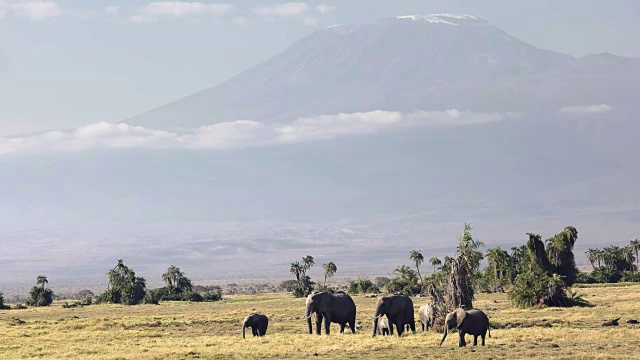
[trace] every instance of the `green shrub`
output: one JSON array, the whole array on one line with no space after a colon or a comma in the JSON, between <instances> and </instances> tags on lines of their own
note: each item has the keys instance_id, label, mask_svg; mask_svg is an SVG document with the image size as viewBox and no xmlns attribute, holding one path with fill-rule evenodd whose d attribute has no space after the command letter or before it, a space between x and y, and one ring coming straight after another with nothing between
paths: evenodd
<instances>
[{"instance_id":1,"label":"green shrub","mask_svg":"<svg viewBox=\"0 0 640 360\"><path fill-rule=\"evenodd\" d=\"M640 272L631 270L627 271L623 271L622 274L622 278L621 280L625 282L640 282Z\"/></svg>"},{"instance_id":2,"label":"green shrub","mask_svg":"<svg viewBox=\"0 0 640 360\"><path fill-rule=\"evenodd\" d=\"M350 282L347 290L349 293L356 294L379 293L379 288L374 283L367 279L358 279L360 280Z\"/></svg>"},{"instance_id":3,"label":"green shrub","mask_svg":"<svg viewBox=\"0 0 640 360\"><path fill-rule=\"evenodd\" d=\"M5 310L10 309L10 307L5 305L4 302L4 295L1 291L0 294L0 310Z\"/></svg>"}]
</instances>

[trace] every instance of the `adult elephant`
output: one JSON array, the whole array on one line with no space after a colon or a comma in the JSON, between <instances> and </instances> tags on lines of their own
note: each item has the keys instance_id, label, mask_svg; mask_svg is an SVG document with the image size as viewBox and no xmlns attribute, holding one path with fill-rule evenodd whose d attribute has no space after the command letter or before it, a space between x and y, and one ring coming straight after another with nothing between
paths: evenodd
<instances>
[{"instance_id":1,"label":"adult elephant","mask_svg":"<svg viewBox=\"0 0 640 360\"><path fill-rule=\"evenodd\" d=\"M332 322L340 325L340 334L344 334L344 329L347 323L348 323L352 333L355 333L356 305L350 296L344 292L340 291L335 293L325 292L318 292L308 295L306 302L306 310L305 315L308 325L309 334L313 334L311 318L312 314L316 312L316 333L320 336L323 319L325 327L325 333L330 335L330 325Z\"/></svg>"},{"instance_id":2,"label":"adult elephant","mask_svg":"<svg viewBox=\"0 0 640 360\"><path fill-rule=\"evenodd\" d=\"M428 331L430 327L433 327L435 319L435 310L432 304L427 303L427 304L421 306L418 311L420 324L421 322L422 331Z\"/></svg>"},{"instance_id":3,"label":"adult elephant","mask_svg":"<svg viewBox=\"0 0 640 360\"><path fill-rule=\"evenodd\" d=\"M376 336L376 330L378 327L379 318L384 315L388 318L390 334L393 334L393 326L395 326L399 337L403 334L406 325L408 325L413 333L415 333L415 325L413 303L409 297L404 295L389 295L391 296L380 297L377 302L373 326L373 336Z\"/></svg>"},{"instance_id":4,"label":"adult elephant","mask_svg":"<svg viewBox=\"0 0 640 360\"><path fill-rule=\"evenodd\" d=\"M474 336L474 341L473 345L477 347L477 339L479 335L482 340L482 346L485 346L485 336L488 332L490 337L491 337L488 318L485 313L478 309L467 310L459 308L447 314L445 321L445 327L443 336L439 346L441 346L450 330L457 328L459 335L459 347L466 346L465 335L469 334Z\"/></svg>"},{"instance_id":5,"label":"adult elephant","mask_svg":"<svg viewBox=\"0 0 640 360\"><path fill-rule=\"evenodd\" d=\"M268 325L268 317L265 315L257 313L252 313L245 318L243 322L243 326L242 331L243 338L245 338L245 332L247 327L251 327L253 336L264 336L266 333Z\"/></svg>"}]
</instances>

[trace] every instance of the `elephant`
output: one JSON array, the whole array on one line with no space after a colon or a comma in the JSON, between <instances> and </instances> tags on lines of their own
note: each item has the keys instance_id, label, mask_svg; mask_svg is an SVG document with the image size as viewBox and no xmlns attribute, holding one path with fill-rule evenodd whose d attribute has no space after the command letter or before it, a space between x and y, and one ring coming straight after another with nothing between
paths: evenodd
<instances>
[{"instance_id":1,"label":"elephant","mask_svg":"<svg viewBox=\"0 0 640 360\"><path fill-rule=\"evenodd\" d=\"M306 302L306 310L305 315L308 325L309 334L313 334L311 318L312 313L316 313L316 332L319 336L321 333L322 322L324 319L325 331L326 335L330 334L330 325L332 322L340 325L340 334L344 334L344 329L347 323L348 323L352 333L355 333L356 320L356 305L350 296L343 291L339 291L334 293L328 292L316 292L308 296Z\"/></svg>"},{"instance_id":2,"label":"elephant","mask_svg":"<svg viewBox=\"0 0 640 360\"><path fill-rule=\"evenodd\" d=\"M268 317L265 315L257 313L252 313L245 318L243 322L243 326L242 331L243 338L245 338L245 331L247 327L251 327L253 336L265 336L268 325Z\"/></svg>"},{"instance_id":3,"label":"elephant","mask_svg":"<svg viewBox=\"0 0 640 360\"><path fill-rule=\"evenodd\" d=\"M408 325L412 332L415 333L415 322L413 304L412 300L407 295L390 295L388 296L378 298L374 319L373 328L373 337L375 337L378 324L379 318L384 315L388 318L390 334L393 334L393 326L395 326L399 337L403 334L406 325Z\"/></svg>"},{"instance_id":4,"label":"elephant","mask_svg":"<svg viewBox=\"0 0 640 360\"><path fill-rule=\"evenodd\" d=\"M392 330L390 332L389 321L388 323L388 318L381 318L378 323L377 334L382 336L389 335L393 335Z\"/></svg>"},{"instance_id":5,"label":"elephant","mask_svg":"<svg viewBox=\"0 0 640 360\"><path fill-rule=\"evenodd\" d=\"M428 331L430 327L433 327L435 319L435 310L432 304L427 303L419 308L418 314L420 323L421 323L422 331Z\"/></svg>"},{"instance_id":6,"label":"elephant","mask_svg":"<svg viewBox=\"0 0 640 360\"><path fill-rule=\"evenodd\" d=\"M440 345L441 346L450 330L457 328L459 333L459 347L463 347L466 346L465 337L466 334L470 334L474 336L474 341L473 345L477 347L477 340L479 335L482 340L482 346L485 346L485 335L488 333L491 338L489 320L485 313L480 310L475 309L467 310L459 308L446 315L444 333Z\"/></svg>"}]
</instances>

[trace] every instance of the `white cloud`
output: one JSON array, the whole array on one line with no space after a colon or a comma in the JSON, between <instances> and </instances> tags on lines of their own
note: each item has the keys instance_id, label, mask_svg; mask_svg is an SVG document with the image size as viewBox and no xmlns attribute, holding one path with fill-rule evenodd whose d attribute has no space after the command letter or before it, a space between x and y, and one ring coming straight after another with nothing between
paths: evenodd
<instances>
[{"instance_id":1,"label":"white cloud","mask_svg":"<svg viewBox=\"0 0 640 360\"><path fill-rule=\"evenodd\" d=\"M294 17L303 15L308 13L311 9L311 7L305 3L299 2L290 2L288 3L278 4L267 6L258 7L253 9L253 13L269 19L277 18Z\"/></svg>"},{"instance_id":2,"label":"white cloud","mask_svg":"<svg viewBox=\"0 0 640 360\"><path fill-rule=\"evenodd\" d=\"M49 1L20 1L20 2L8 4L8 7L12 14L19 17L29 18L35 21L41 21L52 18L58 17L66 13L57 3Z\"/></svg>"},{"instance_id":3,"label":"white cloud","mask_svg":"<svg viewBox=\"0 0 640 360\"><path fill-rule=\"evenodd\" d=\"M597 105L577 106L579 105L573 106L567 106L560 109L559 112L562 114L569 114L573 115L588 114L604 113L612 110L612 107L606 104L595 104Z\"/></svg>"},{"instance_id":4,"label":"white cloud","mask_svg":"<svg viewBox=\"0 0 640 360\"><path fill-rule=\"evenodd\" d=\"M337 8L336 6L332 6L321 4L316 7L316 8L318 12L322 14L326 14L331 13L337 10Z\"/></svg>"},{"instance_id":5,"label":"white cloud","mask_svg":"<svg viewBox=\"0 0 640 360\"><path fill-rule=\"evenodd\" d=\"M157 18L141 15L136 15L129 17L128 21L134 23L150 23L157 22Z\"/></svg>"},{"instance_id":6,"label":"white cloud","mask_svg":"<svg viewBox=\"0 0 640 360\"><path fill-rule=\"evenodd\" d=\"M207 4L199 2L166 1L168 2L153 2L143 6L138 11L138 20L141 17L148 19L175 18L190 18L199 17L222 16L231 12L235 9L233 5L223 3L217 4ZM130 20L134 20L133 16Z\"/></svg>"},{"instance_id":7,"label":"white cloud","mask_svg":"<svg viewBox=\"0 0 640 360\"><path fill-rule=\"evenodd\" d=\"M104 13L108 15L118 15L120 12L121 8L118 6L106 6L103 10Z\"/></svg>"},{"instance_id":8,"label":"white cloud","mask_svg":"<svg viewBox=\"0 0 640 360\"><path fill-rule=\"evenodd\" d=\"M225 122L199 128L186 135L124 124L98 123L82 127L70 132L55 131L27 137L0 139L0 155L23 153L38 153L56 151L77 151L103 149L149 148L221 149L300 143L327 140L340 137L369 135L415 127L446 126L457 126L495 122L520 116L520 113L477 113L452 109L444 111L422 111L406 114L400 112L378 111L355 113L346 113L300 118L292 122L271 124L249 120Z\"/></svg>"}]
</instances>

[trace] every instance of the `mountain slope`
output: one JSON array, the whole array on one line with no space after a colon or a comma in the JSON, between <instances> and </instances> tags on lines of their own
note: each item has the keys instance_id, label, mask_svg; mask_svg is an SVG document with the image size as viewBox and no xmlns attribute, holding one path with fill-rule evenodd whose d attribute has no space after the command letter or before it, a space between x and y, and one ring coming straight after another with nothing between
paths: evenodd
<instances>
[{"instance_id":1,"label":"mountain slope","mask_svg":"<svg viewBox=\"0 0 640 360\"><path fill-rule=\"evenodd\" d=\"M460 109L479 111L524 111L536 109L552 109L559 106L607 102L618 103L629 101L640 88L640 61L607 55L598 55L577 59L570 56L536 48L505 33L486 21L466 15L446 15L438 15L401 17L376 21L368 24L336 26L318 30L297 42L283 52L219 85L125 121L132 124L158 129L188 129L226 121L245 119L267 122L282 122L305 116L380 110L400 111Z\"/></svg>"}]
</instances>

